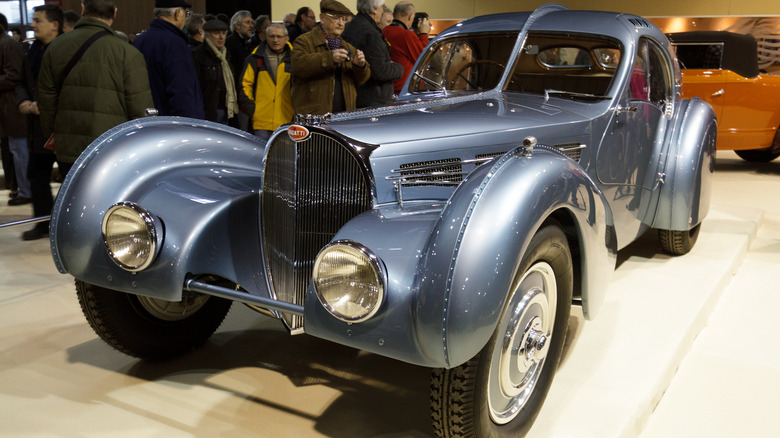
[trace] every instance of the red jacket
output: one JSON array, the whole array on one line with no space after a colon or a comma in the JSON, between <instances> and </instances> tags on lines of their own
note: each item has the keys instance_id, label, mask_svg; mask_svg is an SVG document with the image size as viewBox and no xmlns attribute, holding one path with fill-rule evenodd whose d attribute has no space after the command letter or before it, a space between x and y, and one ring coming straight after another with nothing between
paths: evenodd
<instances>
[{"instance_id":1,"label":"red jacket","mask_svg":"<svg viewBox=\"0 0 780 438\"><path fill-rule=\"evenodd\" d=\"M391 60L400 64L404 67L404 73L402 77L394 81L394 93L399 94L417 59L424 49L428 42L428 34L423 34L417 35L414 31L408 30L401 22L394 20L392 24L383 28L382 32L387 40L390 44L390 52Z\"/></svg>"}]
</instances>

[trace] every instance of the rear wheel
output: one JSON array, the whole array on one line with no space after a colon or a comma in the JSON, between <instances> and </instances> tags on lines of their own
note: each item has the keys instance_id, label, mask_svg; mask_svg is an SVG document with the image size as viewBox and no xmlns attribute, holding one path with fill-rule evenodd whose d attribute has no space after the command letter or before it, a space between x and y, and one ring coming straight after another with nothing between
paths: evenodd
<instances>
[{"instance_id":1,"label":"rear wheel","mask_svg":"<svg viewBox=\"0 0 780 438\"><path fill-rule=\"evenodd\" d=\"M434 370L431 386L432 418L436 437L520 437L529 430L540 410L551 384L563 349L572 299L573 275L571 256L565 236L557 225L547 225L535 235L520 265L517 278L509 291L507 303L496 330L488 343L474 358L455 368Z\"/></svg>"},{"instance_id":2,"label":"rear wheel","mask_svg":"<svg viewBox=\"0 0 780 438\"><path fill-rule=\"evenodd\" d=\"M187 352L201 345L217 330L230 308L232 301L216 297L184 291L181 301L173 302L125 293L93 285L77 280L76 285L77 294L83 313L93 329L104 341L119 351L138 358L148 360L162 360L172 358Z\"/></svg>"},{"instance_id":3,"label":"rear wheel","mask_svg":"<svg viewBox=\"0 0 780 438\"><path fill-rule=\"evenodd\" d=\"M671 255L683 255L689 253L697 241L701 225L700 223L698 225L689 230L684 231L672 230L658 230L659 240L664 251Z\"/></svg>"}]
</instances>

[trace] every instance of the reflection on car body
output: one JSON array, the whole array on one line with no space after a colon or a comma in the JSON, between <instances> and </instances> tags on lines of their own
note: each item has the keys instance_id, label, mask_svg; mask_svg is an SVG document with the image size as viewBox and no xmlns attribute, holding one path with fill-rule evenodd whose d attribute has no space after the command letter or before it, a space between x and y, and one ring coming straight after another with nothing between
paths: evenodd
<instances>
[{"instance_id":1,"label":"reflection on car body","mask_svg":"<svg viewBox=\"0 0 780 438\"><path fill-rule=\"evenodd\" d=\"M679 98L680 75L665 34L643 18L619 13L569 10L559 5L546 5L532 12L492 15L467 20L441 33L425 50L395 105L324 116L305 116L275 132L268 143L222 125L182 118L150 118L124 124L103 135L84 152L63 184L52 220L52 251L57 268L76 277L80 304L93 329L114 348L144 359L169 358L202 344L217 328L234 300L279 318L291 332L307 334L434 369L431 380L432 416L436 436L516 436L528 430L540 410L562 352L572 302L581 305L586 319L597 317L618 251L651 229L669 253L683 254L691 250L709 206L717 127L711 107L700 100Z\"/></svg>"}]
</instances>

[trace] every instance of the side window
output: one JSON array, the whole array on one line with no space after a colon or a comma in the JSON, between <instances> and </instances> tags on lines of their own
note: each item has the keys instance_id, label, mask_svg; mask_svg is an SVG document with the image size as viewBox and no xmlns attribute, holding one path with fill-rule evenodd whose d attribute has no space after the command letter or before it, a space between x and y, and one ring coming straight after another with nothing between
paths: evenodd
<instances>
[{"instance_id":1,"label":"side window","mask_svg":"<svg viewBox=\"0 0 780 438\"><path fill-rule=\"evenodd\" d=\"M680 67L684 69L722 69L722 63L724 43L720 42L715 42L711 43L681 43L674 45L675 49L676 55L680 63Z\"/></svg>"},{"instance_id":2,"label":"side window","mask_svg":"<svg viewBox=\"0 0 780 438\"><path fill-rule=\"evenodd\" d=\"M629 91L629 99L648 101L662 106L671 101L673 92L672 69L662 51L663 49L646 38L642 38L639 42L631 76Z\"/></svg>"}]
</instances>

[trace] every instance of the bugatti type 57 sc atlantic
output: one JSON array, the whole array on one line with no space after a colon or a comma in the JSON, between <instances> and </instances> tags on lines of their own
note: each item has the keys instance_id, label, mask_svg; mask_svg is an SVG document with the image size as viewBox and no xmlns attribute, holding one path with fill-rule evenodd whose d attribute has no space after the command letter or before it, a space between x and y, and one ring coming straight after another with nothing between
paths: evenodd
<instances>
[{"instance_id":1,"label":"bugatti type 57 sc atlantic","mask_svg":"<svg viewBox=\"0 0 780 438\"><path fill-rule=\"evenodd\" d=\"M60 189L51 223L51 246L57 269L75 277L78 298L87 320L101 338L118 350L149 361L178 356L204 343L218 328L234 300L279 319L292 334L303 333L431 369L432 419L437 436L517 436L530 428L543 403L561 355L572 303L580 305L587 320L598 315L618 251L646 232L657 233L664 251L684 255L694 244L709 205L717 126L712 107L697 98L681 99L680 71L665 34L642 17L619 13L576 11L551 3L531 12L489 15L466 20L442 32L425 48L394 105L322 116L296 116L296 121L277 130L267 142L225 126L186 118L150 117L125 123L105 133L81 155Z\"/></svg>"}]
</instances>

